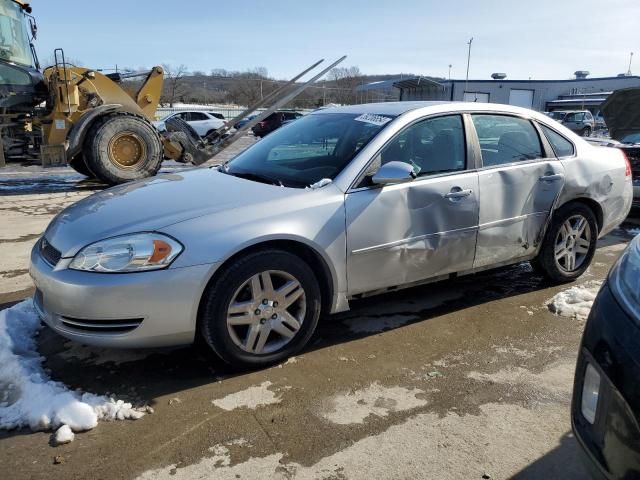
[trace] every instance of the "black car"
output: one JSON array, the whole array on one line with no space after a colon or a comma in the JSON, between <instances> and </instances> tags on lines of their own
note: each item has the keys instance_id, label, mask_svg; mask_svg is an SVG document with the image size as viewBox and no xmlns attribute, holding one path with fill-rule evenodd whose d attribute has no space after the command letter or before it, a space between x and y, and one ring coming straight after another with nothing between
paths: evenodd
<instances>
[{"instance_id":1,"label":"black car","mask_svg":"<svg viewBox=\"0 0 640 480\"><path fill-rule=\"evenodd\" d=\"M640 234L630 244L612 269L596 298L587 321L577 364L571 411L573 431L582 448L586 463L593 477L599 479L640 479Z\"/></svg>"},{"instance_id":2,"label":"black car","mask_svg":"<svg viewBox=\"0 0 640 480\"><path fill-rule=\"evenodd\" d=\"M298 112L288 111L278 111L271 114L257 124L252 128L253 134L259 137L263 137L269 133L281 127L283 124L296 119L302 116L302 114Z\"/></svg>"}]
</instances>

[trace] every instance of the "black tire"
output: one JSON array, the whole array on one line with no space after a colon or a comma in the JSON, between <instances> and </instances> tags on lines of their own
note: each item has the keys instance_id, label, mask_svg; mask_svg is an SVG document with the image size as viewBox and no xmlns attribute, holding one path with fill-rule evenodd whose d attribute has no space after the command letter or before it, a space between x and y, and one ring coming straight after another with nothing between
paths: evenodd
<instances>
[{"instance_id":1,"label":"black tire","mask_svg":"<svg viewBox=\"0 0 640 480\"><path fill-rule=\"evenodd\" d=\"M203 339L224 362L236 368L261 368L285 359L299 351L306 345L316 329L321 310L321 292L312 268L296 255L278 249L266 249L250 253L234 262L231 266L224 270L207 289L203 296L198 323L199 332ZM297 333L280 349L264 354L249 353L234 341L227 325L227 311L237 292L251 277L266 271L283 271L295 278L303 289L306 302L306 308ZM269 333L269 340L275 335L277 340L279 334Z\"/></svg>"},{"instance_id":2,"label":"black tire","mask_svg":"<svg viewBox=\"0 0 640 480\"><path fill-rule=\"evenodd\" d=\"M119 112L102 117L96 121L88 131L84 146L84 156L88 168L97 177L106 183L115 184L141 179L155 175L160 168L163 157L163 150L159 135L156 129L142 118L124 112ZM123 150L123 158L117 158L112 142L120 141L129 142L127 150ZM130 157L126 156L131 151L135 152Z\"/></svg>"},{"instance_id":3,"label":"black tire","mask_svg":"<svg viewBox=\"0 0 640 480\"><path fill-rule=\"evenodd\" d=\"M563 206L554 213L551 223L545 235L539 254L531 263L538 271L554 282L561 283L573 281L584 273L592 261L596 248L598 233L598 226L595 214L588 206L577 202L573 202ZM589 228L589 246L580 263L573 269L565 269L562 264L563 260L556 260L556 247L562 235L561 231L566 221L580 216L585 219Z\"/></svg>"},{"instance_id":4,"label":"black tire","mask_svg":"<svg viewBox=\"0 0 640 480\"><path fill-rule=\"evenodd\" d=\"M69 166L82 175L90 178L94 178L95 176L89 169L82 154L78 154L69 162Z\"/></svg>"},{"instance_id":5,"label":"black tire","mask_svg":"<svg viewBox=\"0 0 640 480\"><path fill-rule=\"evenodd\" d=\"M590 136L592 132L592 131L591 127L588 126L582 129L581 136L586 137Z\"/></svg>"}]
</instances>

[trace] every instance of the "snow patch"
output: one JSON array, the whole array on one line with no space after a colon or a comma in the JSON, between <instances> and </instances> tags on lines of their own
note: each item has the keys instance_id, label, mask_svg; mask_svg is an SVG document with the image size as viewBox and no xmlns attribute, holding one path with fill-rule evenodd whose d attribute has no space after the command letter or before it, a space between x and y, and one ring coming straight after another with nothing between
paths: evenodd
<instances>
[{"instance_id":1,"label":"snow patch","mask_svg":"<svg viewBox=\"0 0 640 480\"><path fill-rule=\"evenodd\" d=\"M321 416L335 424L345 425L357 423L363 423L370 416L386 417L392 412L404 411L423 406L427 404L426 400L417 398L417 395L426 393L418 388L410 389L398 386L392 387L385 387L376 382L366 388L344 394L338 395L329 400L329 407Z\"/></svg>"},{"instance_id":2,"label":"snow patch","mask_svg":"<svg viewBox=\"0 0 640 480\"><path fill-rule=\"evenodd\" d=\"M72 442L76 436L68 425L63 425L55 432L54 439L54 445L60 445Z\"/></svg>"},{"instance_id":3,"label":"snow patch","mask_svg":"<svg viewBox=\"0 0 640 480\"><path fill-rule=\"evenodd\" d=\"M143 416L143 412L133 408L131 404L103 396L71 390L62 383L51 380L42 368L44 358L38 354L35 337L42 325L31 300L27 300L0 312L0 429L7 429L30 427L33 431L55 429L65 424L73 431L82 431L94 428L99 420L110 420L137 419Z\"/></svg>"},{"instance_id":4,"label":"snow patch","mask_svg":"<svg viewBox=\"0 0 640 480\"><path fill-rule=\"evenodd\" d=\"M636 235L640 235L640 228L629 228L625 230L627 231L626 232L631 235L636 236Z\"/></svg>"},{"instance_id":5,"label":"snow patch","mask_svg":"<svg viewBox=\"0 0 640 480\"><path fill-rule=\"evenodd\" d=\"M332 181L332 180L328 178L324 178L309 186L310 189L318 189L323 187L333 182Z\"/></svg>"},{"instance_id":6,"label":"snow patch","mask_svg":"<svg viewBox=\"0 0 640 480\"><path fill-rule=\"evenodd\" d=\"M575 318L581 321L586 320L602 283L601 281L591 281L581 285L574 286L557 294L547 303L549 310L558 315L571 318Z\"/></svg>"},{"instance_id":7,"label":"snow patch","mask_svg":"<svg viewBox=\"0 0 640 480\"><path fill-rule=\"evenodd\" d=\"M243 408L256 409L257 407L281 402L281 398L268 388L273 384L268 380L257 386L253 386L241 391L228 395L221 399L212 400L213 404L224 410L230 411L239 408Z\"/></svg>"}]
</instances>

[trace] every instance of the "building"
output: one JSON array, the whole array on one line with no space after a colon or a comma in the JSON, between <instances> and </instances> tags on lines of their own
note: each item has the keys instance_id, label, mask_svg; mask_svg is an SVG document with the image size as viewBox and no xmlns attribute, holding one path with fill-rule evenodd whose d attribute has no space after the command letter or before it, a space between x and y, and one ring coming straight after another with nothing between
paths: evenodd
<instances>
[{"instance_id":1,"label":"building","mask_svg":"<svg viewBox=\"0 0 640 480\"><path fill-rule=\"evenodd\" d=\"M400 101L423 100L472 101L507 104L520 106L540 111L572 109L588 109L595 113L599 110L599 106L613 90L632 87L640 87L640 77L623 75L614 77L586 78L589 72L577 71L575 79L561 80L507 80L505 74L492 74L493 79L481 80L447 80L439 82L421 77L415 77L395 82L394 87L398 88Z\"/></svg>"}]
</instances>

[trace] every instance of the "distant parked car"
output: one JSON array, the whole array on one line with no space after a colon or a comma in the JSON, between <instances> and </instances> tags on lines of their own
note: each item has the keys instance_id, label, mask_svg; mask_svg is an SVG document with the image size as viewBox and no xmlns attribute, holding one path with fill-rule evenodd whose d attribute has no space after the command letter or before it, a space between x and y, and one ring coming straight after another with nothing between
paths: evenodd
<instances>
[{"instance_id":1,"label":"distant parked car","mask_svg":"<svg viewBox=\"0 0 640 480\"><path fill-rule=\"evenodd\" d=\"M286 111L279 111L273 113L257 124L252 128L253 134L259 137L263 137L269 133L281 127L285 122L296 119L302 116L302 114L298 112Z\"/></svg>"},{"instance_id":2,"label":"distant parked car","mask_svg":"<svg viewBox=\"0 0 640 480\"><path fill-rule=\"evenodd\" d=\"M235 128L238 129L242 128L243 127L257 116L257 114L254 114L244 118L235 124Z\"/></svg>"},{"instance_id":3,"label":"distant parked car","mask_svg":"<svg viewBox=\"0 0 640 480\"><path fill-rule=\"evenodd\" d=\"M587 465L594 479L640 479L640 390L637 383L640 378L640 235L635 237L612 269L596 298L586 324L578 359L575 377L571 414L573 431L580 444Z\"/></svg>"},{"instance_id":4,"label":"distant parked car","mask_svg":"<svg viewBox=\"0 0 640 480\"><path fill-rule=\"evenodd\" d=\"M578 111L560 111L546 112L547 115L565 126L565 127L582 136L590 136L594 129L595 129L596 123L591 112L587 110L580 110Z\"/></svg>"},{"instance_id":5,"label":"distant parked car","mask_svg":"<svg viewBox=\"0 0 640 480\"><path fill-rule=\"evenodd\" d=\"M224 360L233 365L264 366L291 356L307 345L323 313L346 311L352 299L529 260L553 281L573 281L587 270L595 252L597 239L618 226L631 208L632 186L625 157L619 149L593 146L544 115L518 107L483 103L391 102L317 110L270 134L218 168L204 168L162 175L104 190L75 203L56 216L32 250L30 271L36 287L34 305L44 320L54 331L82 343L116 347L144 347L189 344L199 336Z\"/></svg>"},{"instance_id":6,"label":"distant parked car","mask_svg":"<svg viewBox=\"0 0 640 480\"><path fill-rule=\"evenodd\" d=\"M200 136L204 136L213 131L221 127L225 124L223 115L218 113L199 111L181 111L168 114L159 121L153 122L157 129L160 131L166 130L165 122L170 118L177 116L189 124Z\"/></svg>"}]
</instances>

